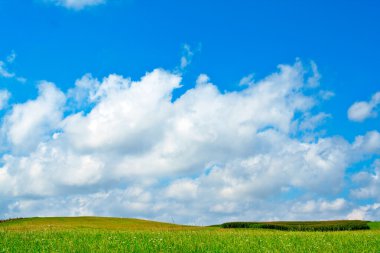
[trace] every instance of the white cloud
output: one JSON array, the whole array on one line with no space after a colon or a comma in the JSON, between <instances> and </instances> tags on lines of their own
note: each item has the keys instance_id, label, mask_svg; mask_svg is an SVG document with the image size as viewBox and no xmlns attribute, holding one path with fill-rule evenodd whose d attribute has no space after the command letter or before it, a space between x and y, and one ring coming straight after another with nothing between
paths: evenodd
<instances>
[{"instance_id":1,"label":"white cloud","mask_svg":"<svg viewBox=\"0 0 380 253\"><path fill-rule=\"evenodd\" d=\"M318 70L318 68L315 62L311 61L311 65L312 73L313 73L311 77L309 77L307 81L307 85L312 88L318 87L320 82L321 76Z\"/></svg>"},{"instance_id":2,"label":"white cloud","mask_svg":"<svg viewBox=\"0 0 380 253\"><path fill-rule=\"evenodd\" d=\"M98 5L103 4L107 1L105 0L47 0L53 2L58 5L61 6L65 7L69 9L77 10L81 10L87 7L94 6Z\"/></svg>"},{"instance_id":3,"label":"white cloud","mask_svg":"<svg viewBox=\"0 0 380 253\"><path fill-rule=\"evenodd\" d=\"M183 72L192 62L192 60L195 54L201 51L201 44L198 44L196 48L192 47L188 44L184 44L182 47L182 55L180 59L180 65L178 66L176 71L179 72Z\"/></svg>"},{"instance_id":4,"label":"white cloud","mask_svg":"<svg viewBox=\"0 0 380 253\"><path fill-rule=\"evenodd\" d=\"M0 110L4 109L6 106L11 95L10 94L7 90L0 90Z\"/></svg>"},{"instance_id":5,"label":"white cloud","mask_svg":"<svg viewBox=\"0 0 380 253\"><path fill-rule=\"evenodd\" d=\"M194 54L191 49L189 45L187 44L186 43L183 47L183 54L181 58L181 62L180 65L181 69L183 69L187 67L191 62L192 58Z\"/></svg>"},{"instance_id":6,"label":"white cloud","mask_svg":"<svg viewBox=\"0 0 380 253\"><path fill-rule=\"evenodd\" d=\"M367 205L356 208L349 213L346 218L350 220L378 220L380 215L380 203L375 203L373 204Z\"/></svg>"},{"instance_id":7,"label":"white cloud","mask_svg":"<svg viewBox=\"0 0 380 253\"><path fill-rule=\"evenodd\" d=\"M8 70L8 65L13 63L15 61L16 57L16 56L15 52L13 52L6 58L6 62L0 60L0 77L7 78L13 78L19 82L24 83L27 81L26 78L18 76L15 73Z\"/></svg>"},{"instance_id":8,"label":"white cloud","mask_svg":"<svg viewBox=\"0 0 380 253\"><path fill-rule=\"evenodd\" d=\"M246 85L250 85L254 84L254 74L250 74L246 76L241 79L239 83L240 86Z\"/></svg>"},{"instance_id":9,"label":"white cloud","mask_svg":"<svg viewBox=\"0 0 380 253\"><path fill-rule=\"evenodd\" d=\"M368 118L372 118L377 117L377 114L378 106L380 103L380 92L378 92L374 94L369 102L362 101L358 102L356 102L349 108L348 113L348 118L353 121L361 122Z\"/></svg>"},{"instance_id":10,"label":"white cloud","mask_svg":"<svg viewBox=\"0 0 380 253\"><path fill-rule=\"evenodd\" d=\"M206 74L200 74L197 79L196 81L196 85L198 86L207 85L209 83L210 79Z\"/></svg>"},{"instance_id":11,"label":"white cloud","mask_svg":"<svg viewBox=\"0 0 380 253\"><path fill-rule=\"evenodd\" d=\"M8 71L6 67L6 64L2 61L0 61L0 76L7 78L11 78L15 76L15 74Z\"/></svg>"},{"instance_id":12,"label":"white cloud","mask_svg":"<svg viewBox=\"0 0 380 253\"><path fill-rule=\"evenodd\" d=\"M371 173L363 171L356 174L353 177L354 182L355 182L361 185L360 187L355 189L351 190L351 194L355 197L357 198L364 199L372 198L378 200L376 201L380 201L380 160L376 160L373 164L372 166L373 170L373 173Z\"/></svg>"},{"instance_id":13,"label":"white cloud","mask_svg":"<svg viewBox=\"0 0 380 253\"><path fill-rule=\"evenodd\" d=\"M370 131L365 134L365 135L361 136L361 135L356 137L354 142L353 145L353 149L355 150L355 154L358 156L372 154L380 154L380 134L379 132L375 130L376 131Z\"/></svg>"},{"instance_id":14,"label":"white cloud","mask_svg":"<svg viewBox=\"0 0 380 253\"><path fill-rule=\"evenodd\" d=\"M293 65L280 65L278 71L238 92L220 92L205 73L199 76L194 87L172 102L173 89L181 87L181 76L158 68L136 81L117 75L111 75L100 81L87 74L76 81L75 87L68 91L66 96L50 82L41 84L38 98L20 104L14 105L4 119L2 131L8 141L8 149L3 156L0 171L0 197L6 200L0 206L8 216L45 215L107 215L140 217L188 223L207 224L221 221L243 219L299 219L325 217L330 213L335 217L344 217L349 211L349 202L337 196L343 188L346 168L359 158L353 158L352 153L360 149L366 150L360 157L370 152L377 152L377 146L370 141L377 138L375 132L360 137L352 144L339 137L328 137L307 141L294 137L306 130L311 131L328 115L321 113L312 113L316 97L303 94L310 85L305 77L305 71L300 61ZM64 114L66 97L69 104L73 103L77 108ZM293 192L303 192L299 200ZM280 203L288 209L276 208Z\"/></svg>"},{"instance_id":15,"label":"white cloud","mask_svg":"<svg viewBox=\"0 0 380 253\"><path fill-rule=\"evenodd\" d=\"M335 93L331 91L327 90L320 90L319 95L323 100L329 100L336 95L335 94Z\"/></svg>"},{"instance_id":16,"label":"white cloud","mask_svg":"<svg viewBox=\"0 0 380 253\"><path fill-rule=\"evenodd\" d=\"M319 126L319 125L323 124L326 119L331 118L331 115L323 112L321 112L315 115L305 115L305 116L302 120L299 127L301 131L309 130L313 130Z\"/></svg>"},{"instance_id":17,"label":"white cloud","mask_svg":"<svg viewBox=\"0 0 380 253\"><path fill-rule=\"evenodd\" d=\"M197 195L198 186L196 182L192 180L186 179L179 179L181 180L174 181L166 190L165 194L167 197L181 200L194 199L196 198L198 194Z\"/></svg>"},{"instance_id":18,"label":"white cloud","mask_svg":"<svg viewBox=\"0 0 380 253\"><path fill-rule=\"evenodd\" d=\"M292 211L296 213L309 213L313 214L318 213L339 212L347 207L347 202L344 198L339 198L332 201L327 201L322 199L315 201L317 200L311 200L307 201L304 203L297 203L292 207Z\"/></svg>"},{"instance_id":19,"label":"white cloud","mask_svg":"<svg viewBox=\"0 0 380 253\"><path fill-rule=\"evenodd\" d=\"M100 83L97 79L93 78L91 74L85 74L84 76L77 80L76 80L74 88L68 90L68 94L67 95L69 102L69 107L72 109L82 109L89 105L94 103L97 99L96 93L100 85Z\"/></svg>"},{"instance_id":20,"label":"white cloud","mask_svg":"<svg viewBox=\"0 0 380 253\"><path fill-rule=\"evenodd\" d=\"M39 86L39 97L35 100L31 100L21 104L13 105L11 112L6 115L2 128L2 130L10 144L12 149L16 151L24 151L26 152L31 151L44 139L45 135L56 128L60 122L63 112L63 108L65 101L65 95L51 83L45 82L41 82Z\"/></svg>"},{"instance_id":21,"label":"white cloud","mask_svg":"<svg viewBox=\"0 0 380 253\"><path fill-rule=\"evenodd\" d=\"M198 206L196 201L186 202L181 202L171 199L166 199L157 195L153 190L147 191L136 186L132 186L123 190L101 191L91 194L84 194L72 195L68 197L57 197L35 198L15 201L9 205L4 217L24 217L32 215L37 216L74 216L95 215L125 217L148 218L156 220L186 224L205 225L240 220L266 220L290 220L299 219L303 220L334 219L341 219L355 210L351 210L349 203L345 200L340 198L332 200L319 199L311 202L307 201L258 201L252 202L242 201L238 204L230 201L220 202L214 205L207 205L204 203ZM377 219L375 215L372 215L371 220ZM318 204L325 206L321 209Z\"/></svg>"}]
</instances>

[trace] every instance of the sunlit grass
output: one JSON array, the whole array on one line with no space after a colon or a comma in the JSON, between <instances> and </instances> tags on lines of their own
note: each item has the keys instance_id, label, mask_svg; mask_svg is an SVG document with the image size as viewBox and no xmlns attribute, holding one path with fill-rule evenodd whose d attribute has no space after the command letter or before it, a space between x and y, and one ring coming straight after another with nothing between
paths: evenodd
<instances>
[{"instance_id":1,"label":"sunlit grass","mask_svg":"<svg viewBox=\"0 0 380 253\"><path fill-rule=\"evenodd\" d=\"M380 221L376 221L378 222L369 222L368 224L370 228L370 229L375 230L380 230Z\"/></svg>"},{"instance_id":2,"label":"sunlit grass","mask_svg":"<svg viewBox=\"0 0 380 253\"><path fill-rule=\"evenodd\" d=\"M118 231L127 230L176 230L187 229L188 226L177 225L168 223L157 222L139 219L99 217L47 217L45 218L31 218L19 219L6 222L0 224L0 229L24 231L49 230L61 230L84 229L116 230ZM193 228L199 228L198 226Z\"/></svg>"},{"instance_id":3,"label":"sunlit grass","mask_svg":"<svg viewBox=\"0 0 380 253\"><path fill-rule=\"evenodd\" d=\"M258 229L231 229L179 226L171 224L131 219L82 217L78 218L36 218L9 222L0 224L0 252L380 252L380 230L325 232L292 232Z\"/></svg>"}]
</instances>

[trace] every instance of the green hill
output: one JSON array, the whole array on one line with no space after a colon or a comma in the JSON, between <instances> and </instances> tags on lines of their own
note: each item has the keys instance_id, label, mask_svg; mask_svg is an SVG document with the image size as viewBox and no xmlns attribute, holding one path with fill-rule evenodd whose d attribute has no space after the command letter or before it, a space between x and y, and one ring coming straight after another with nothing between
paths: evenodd
<instances>
[{"instance_id":1,"label":"green hill","mask_svg":"<svg viewBox=\"0 0 380 253\"><path fill-rule=\"evenodd\" d=\"M165 223L146 220L139 219L125 218L97 217L43 217L45 218L36 217L34 218L27 218L15 219L3 222L0 223L0 230L13 230L22 231L26 230L31 231L60 230L80 230L85 229L126 231L135 230L173 230L196 229L200 229L200 227L195 227Z\"/></svg>"}]
</instances>

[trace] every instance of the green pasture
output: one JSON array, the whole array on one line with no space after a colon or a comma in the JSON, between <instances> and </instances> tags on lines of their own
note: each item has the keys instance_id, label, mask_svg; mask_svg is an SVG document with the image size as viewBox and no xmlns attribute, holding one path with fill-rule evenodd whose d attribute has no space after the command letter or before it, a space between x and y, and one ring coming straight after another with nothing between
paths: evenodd
<instances>
[{"instance_id":1,"label":"green pasture","mask_svg":"<svg viewBox=\"0 0 380 253\"><path fill-rule=\"evenodd\" d=\"M134 219L105 218L93 217L78 217L74 218L32 218L9 221L0 224L0 252L380 252L380 222L369 222L370 229L354 231L316 232L284 231L264 229L226 229L218 227L202 227L184 226Z\"/></svg>"}]
</instances>

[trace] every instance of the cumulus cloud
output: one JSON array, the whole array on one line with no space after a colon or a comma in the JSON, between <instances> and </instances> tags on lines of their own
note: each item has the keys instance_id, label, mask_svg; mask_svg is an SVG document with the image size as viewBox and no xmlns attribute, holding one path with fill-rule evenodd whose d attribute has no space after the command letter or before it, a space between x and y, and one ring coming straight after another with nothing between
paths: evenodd
<instances>
[{"instance_id":1,"label":"cumulus cloud","mask_svg":"<svg viewBox=\"0 0 380 253\"><path fill-rule=\"evenodd\" d=\"M242 203L237 204L231 201L227 201L205 207L205 203L199 204L196 202L187 203L161 197L152 190L148 190L133 186L129 188L110 191L100 191L96 193L83 195L72 195L68 197L61 197L33 198L25 200L14 201L8 206L6 215L22 217L33 215L40 216L76 216L93 215L127 217L147 218L148 217L155 220L161 220L186 224L203 225L220 223L230 221L253 220L263 221L292 220L341 219L355 210L350 210L350 205L346 200L340 198L331 200L321 199L309 201L278 201L274 202L258 200L253 203L246 204ZM377 216L372 216L372 220Z\"/></svg>"},{"instance_id":2,"label":"cumulus cloud","mask_svg":"<svg viewBox=\"0 0 380 253\"><path fill-rule=\"evenodd\" d=\"M39 86L39 95L37 99L28 101L24 103L13 105L12 110L5 116L2 131L6 138L12 150L30 152L45 138L47 134L59 124L62 116L63 111L62 109L65 102L65 95L51 83L45 82L41 82Z\"/></svg>"},{"instance_id":3,"label":"cumulus cloud","mask_svg":"<svg viewBox=\"0 0 380 253\"><path fill-rule=\"evenodd\" d=\"M51 83L44 82L40 84L38 97L25 103L13 105L3 120L2 132L7 148L2 157L0 171L0 198L4 199L0 206L6 216L53 215L103 215L130 216L185 223L209 224L221 221L244 219L300 219L328 217L328 213L341 217L349 212L349 202L337 196L343 189L346 168L366 154L377 150L375 132L357 138L353 144L340 137L322 137L308 142L296 136L312 130L329 115L322 112L312 113L318 95L305 95L305 90L312 88L303 65L298 61L293 65L280 65L279 70L263 79L244 87L241 91L221 92L206 74L202 74L197 78L195 86L173 101L172 94L175 89L181 87L181 75L158 69L144 75L139 81L113 74L99 80L88 74L77 80L74 87L65 94ZM355 158L351 155L360 148L367 152ZM290 206L286 208L275 208L279 206ZM303 192L299 198L296 192Z\"/></svg>"},{"instance_id":4,"label":"cumulus cloud","mask_svg":"<svg viewBox=\"0 0 380 253\"><path fill-rule=\"evenodd\" d=\"M356 208L349 213L346 218L350 220L378 220L380 215L380 203L373 203L375 204L363 205L365 206L360 206L357 208Z\"/></svg>"},{"instance_id":5,"label":"cumulus cloud","mask_svg":"<svg viewBox=\"0 0 380 253\"><path fill-rule=\"evenodd\" d=\"M348 118L353 121L361 122L368 118L372 118L377 117L378 113L377 114L378 106L380 103L380 92L378 92L374 94L369 102L364 101L356 102L348 109Z\"/></svg>"},{"instance_id":6,"label":"cumulus cloud","mask_svg":"<svg viewBox=\"0 0 380 253\"><path fill-rule=\"evenodd\" d=\"M371 155L376 154L380 154L380 134L378 131L374 130L375 131L370 131L368 132L364 135L360 135L356 137L354 142L353 144L353 148L355 151L356 156L366 155L370 154Z\"/></svg>"},{"instance_id":7,"label":"cumulus cloud","mask_svg":"<svg viewBox=\"0 0 380 253\"><path fill-rule=\"evenodd\" d=\"M317 200L309 200L304 203L297 203L292 206L292 211L295 213L309 213L313 214L320 213L328 213L339 212L347 207L347 205L348 205L346 200L342 198L338 198L332 201L329 201L321 199Z\"/></svg>"},{"instance_id":8,"label":"cumulus cloud","mask_svg":"<svg viewBox=\"0 0 380 253\"><path fill-rule=\"evenodd\" d=\"M299 127L301 131L311 130L311 131L318 127L319 125L323 124L326 119L331 118L331 115L323 112L321 112L315 115L305 115L305 116L300 123Z\"/></svg>"},{"instance_id":9,"label":"cumulus cloud","mask_svg":"<svg viewBox=\"0 0 380 253\"><path fill-rule=\"evenodd\" d=\"M67 94L68 102L68 108L72 110L78 110L83 109L95 103L97 99L96 98L96 94L99 87L100 83L97 79L93 78L91 74L86 74L75 82L75 87L68 90Z\"/></svg>"},{"instance_id":10,"label":"cumulus cloud","mask_svg":"<svg viewBox=\"0 0 380 253\"><path fill-rule=\"evenodd\" d=\"M107 1L105 0L49 0L47 1L53 2L57 5L62 6L69 9L77 10L81 10L87 7L94 6L98 5L103 4Z\"/></svg>"},{"instance_id":11,"label":"cumulus cloud","mask_svg":"<svg viewBox=\"0 0 380 253\"><path fill-rule=\"evenodd\" d=\"M372 166L373 171L369 172L363 171L358 173L353 176L353 181L360 185L360 187L355 189L351 190L351 193L354 197L362 199L367 199L371 198L380 201L380 160L375 160L375 161Z\"/></svg>"}]
</instances>

